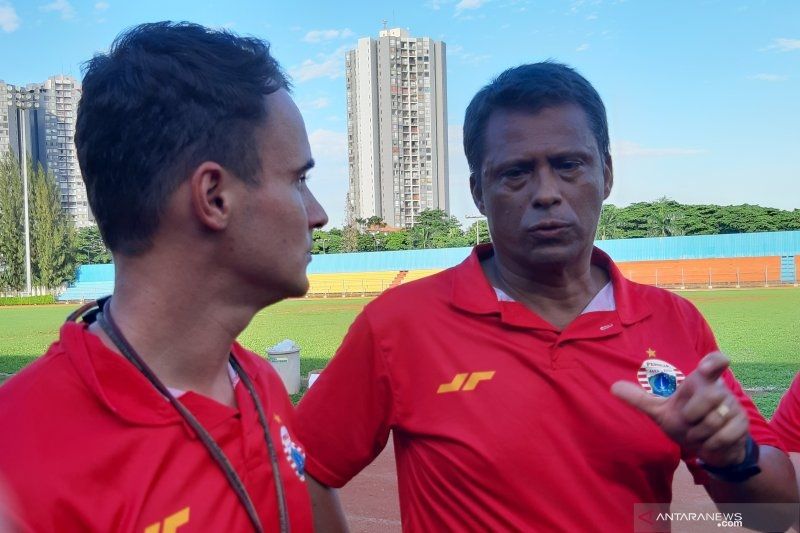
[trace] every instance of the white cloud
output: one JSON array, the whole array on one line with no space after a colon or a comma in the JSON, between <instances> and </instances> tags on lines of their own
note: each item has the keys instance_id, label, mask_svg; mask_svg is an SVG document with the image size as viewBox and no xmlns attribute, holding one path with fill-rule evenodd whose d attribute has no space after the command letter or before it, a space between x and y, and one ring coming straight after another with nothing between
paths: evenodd
<instances>
[{"instance_id":1,"label":"white cloud","mask_svg":"<svg viewBox=\"0 0 800 533\"><path fill-rule=\"evenodd\" d=\"M317 110L325 108L329 106L331 101L326 97L321 97L313 100L301 102L298 106L304 113L311 110Z\"/></svg>"},{"instance_id":2,"label":"white cloud","mask_svg":"<svg viewBox=\"0 0 800 533\"><path fill-rule=\"evenodd\" d=\"M75 10L68 0L54 0L53 2L40 6L40 11L47 12L56 12L60 13L62 19L66 20L75 17Z\"/></svg>"},{"instance_id":3,"label":"white cloud","mask_svg":"<svg viewBox=\"0 0 800 533\"><path fill-rule=\"evenodd\" d=\"M447 3L447 0L428 0L424 5L428 8L432 10L440 10L441 6L445 3Z\"/></svg>"},{"instance_id":4,"label":"white cloud","mask_svg":"<svg viewBox=\"0 0 800 533\"><path fill-rule=\"evenodd\" d=\"M614 157L657 157L678 156L697 155L707 153L706 149L682 148L648 148L634 142L622 140L612 144L612 153Z\"/></svg>"},{"instance_id":5,"label":"white cloud","mask_svg":"<svg viewBox=\"0 0 800 533\"><path fill-rule=\"evenodd\" d=\"M754 80L772 82L778 82L787 80L789 76L782 75L763 73L758 74L754 75L748 77L749 79Z\"/></svg>"},{"instance_id":6,"label":"white cloud","mask_svg":"<svg viewBox=\"0 0 800 533\"><path fill-rule=\"evenodd\" d=\"M800 39L782 38L775 38L771 44L763 49L761 50L776 50L781 52L785 52L797 50L800 50Z\"/></svg>"},{"instance_id":7,"label":"white cloud","mask_svg":"<svg viewBox=\"0 0 800 533\"><path fill-rule=\"evenodd\" d=\"M460 2L455 6L456 16L467 10L474 10L478 9L484 5L489 0L460 0Z\"/></svg>"},{"instance_id":8,"label":"white cloud","mask_svg":"<svg viewBox=\"0 0 800 533\"><path fill-rule=\"evenodd\" d=\"M303 39L303 41L311 43L317 43L330 40L347 38L353 36L354 34L350 29L346 28L341 30L336 29L324 30L314 30L307 32Z\"/></svg>"},{"instance_id":9,"label":"white cloud","mask_svg":"<svg viewBox=\"0 0 800 533\"><path fill-rule=\"evenodd\" d=\"M312 152L315 158L324 158L337 159L345 162L347 158L347 141L345 133L326 129L315 129L309 136L309 142L311 146Z\"/></svg>"},{"instance_id":10,"label":"white cloud","mask_svg":"<svg viewBox=\"0 0 800 533\"><path fill-rule=\"evenodd\" d=\"M447 52L448 56L459 59L462 64L471 65L477 65L491 58L491 54L477 54L464 51L463 46L456 44L447 46Z\"/></svg>"},{"instance_id":11,"label":"white cloud","mask_svg":"<svg viewBox=\"0 0 800 533\"><path fill-rule=\"evenodd\" d=\"M95 10L99 11L103 11L107 10L110 6L111 5L107 2L103 1L100 1L94 4L94 6Z\"/></svg>"},{"instance_id":12,"label":"white cloud","mask_svg":"<svg viewBox=\"0 0 800 533\"><path fill-rule=\"evenodd\" d=\"M324 78L335 79L341 77L344 73L344 54L351 47L347 46L343 46L329 54L320 54L314 59L307 59L304 62L289 69L290 75L299 82L303 82L319 78Z\"/></svg>"},{"instance_id":13,"label":"white cloud","mask_svg":"<svg viewBox=\"0 0 800 533\"><path fill-rule=\"evenodd\" d=\"M4 2L0 2L0 28L3 32L10 33L16 30L20 25L20 20L12 4Z\"/></svg>"},{"instance_id":14,"label":"white cloud","mask_svg":"<svg viewBox=\"0 0 800 533\"><path fill-rule=\"evenodd\" d=\"M582 52L589 49L590 47L591 46L587 43L583 43L585 44L582 44L576 48L576 52Z\"/></svg>"},{"instance_id":15,"label":"white cloud","mask_svg":"<svg viewBox=\"0 0 800 533\"><path fill-rule=\"evenodd\" d=\"M461 56L461 62L468 65L476 65L484 62L491 58L491 54L483 54L463 53Z\"/></svg>"}]
</instances>

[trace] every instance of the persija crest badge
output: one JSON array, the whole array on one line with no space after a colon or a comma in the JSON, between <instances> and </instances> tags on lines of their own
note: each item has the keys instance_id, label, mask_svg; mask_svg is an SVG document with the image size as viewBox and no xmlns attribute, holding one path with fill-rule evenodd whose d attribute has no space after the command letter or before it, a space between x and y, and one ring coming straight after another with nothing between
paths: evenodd
<instances>
[{"instance_id":1,"label":"persija crest badge","mask_svg":"<svg viewBox=\"0 0 800 533\"><path fill-rule=\"evenodd\" d=\"M301 481L305 481L304 469L306 456L305 453L301 447L293 441L286 426L280 426L280 435L284 453L289 464L294 472Z\"/></svg>"},{"instance_id":2,"label":"persija crest badge","mask_svg":"<svg viewBox=\"0 0 800 533\"><path fill-rule=\"evenodd\" d=\"M638 381L643 388L652 394L663 397L669 397L675 392L680 384L685 378L684 374L673 365L665 361L655 358L656 352L652 348L647 350L648 359L644 360L640 367L637 375Z\"/></svg>"}]
</instances>

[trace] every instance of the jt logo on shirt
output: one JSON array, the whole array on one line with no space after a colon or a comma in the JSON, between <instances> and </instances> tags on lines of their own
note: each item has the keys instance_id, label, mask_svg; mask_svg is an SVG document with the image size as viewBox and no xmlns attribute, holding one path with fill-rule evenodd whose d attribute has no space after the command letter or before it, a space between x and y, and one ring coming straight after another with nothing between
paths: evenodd
<instances>
[{"instance_id":1,"label":"jt logo on shirt","mask_svg":"<svg viewBox=\"0 0 800 533\"><path fill-rule=\"evenodd\" d=\"M189 519L190 507L185 507L179 511L165 518L162 522L158 522L145 528L144 533L176 533L178 528L184 524L188 523Z\"/></svg>"},{"instance_id":2,"label":"jt logo on shirt","mask_svg":"<svg viewBox=\"0 0 800 533\"><path fill-rule=\"evenodd\" d=\"M482 371L484 372L462 373L456 374L452 381L448 383L441 384L437 390L437 394L461 391L461 392L474 390L477 386L479 382L492 379L496 371Z\"/></svg>"}]
</instances>

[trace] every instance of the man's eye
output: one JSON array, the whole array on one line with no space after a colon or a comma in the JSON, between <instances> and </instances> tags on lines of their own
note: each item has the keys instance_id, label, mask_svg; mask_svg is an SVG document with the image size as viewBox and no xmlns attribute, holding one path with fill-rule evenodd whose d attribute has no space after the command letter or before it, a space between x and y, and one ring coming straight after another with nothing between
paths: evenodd
<instances>
[{"instance_id":1,"label":"man's eye","mask_svg":"<svg viewBox=\"0 0 800 533\"><path fill-rule=\"evenodd\" d=\"M500 175L502 178L513 179L521 177L525 173L524 169L517 167L513 167L502 171Z\"/></svg>"},{"instance_id":2,"label":"man's eye","mask_svg":"<svg viewBox=\"0 0 800 533\"><path fill-rule=\"evenodd\" d=\"M583 163L581 161L573 160L567 160L559 163L558 166L559 170L569 173L574 172L578 170L582 167Z\"/></svg>"}]
</instances>

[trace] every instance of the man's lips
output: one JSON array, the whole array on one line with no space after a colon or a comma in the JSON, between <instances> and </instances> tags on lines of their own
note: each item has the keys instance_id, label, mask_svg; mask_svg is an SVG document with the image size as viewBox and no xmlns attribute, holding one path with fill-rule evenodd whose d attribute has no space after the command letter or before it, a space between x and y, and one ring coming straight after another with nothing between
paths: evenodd
<instances>
[{"instance_id":1,"label":"man's lips","mask_svg":"<svg viewBox=\"0 0 800 533\"><path fill-rule=\"evenodd\" d=\"M558 220L545 220L539 222L528 228L528 232L538 237L556 237L561 235L567 231L571 226L569 223Z\"/></svg>"}]
</instances>

